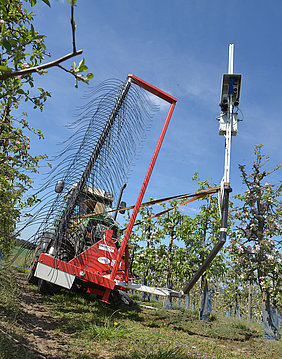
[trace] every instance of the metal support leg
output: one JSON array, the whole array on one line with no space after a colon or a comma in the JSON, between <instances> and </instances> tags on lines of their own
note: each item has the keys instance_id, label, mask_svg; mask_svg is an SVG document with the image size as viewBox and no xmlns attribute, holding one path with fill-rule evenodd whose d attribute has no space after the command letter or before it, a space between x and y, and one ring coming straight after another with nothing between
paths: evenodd
<instances>
[{"instance_id":1,"label":"metal support leg","mask_svg":"<svg viewBox=\"0 0 282 359\"><path fill-rule=\"evenodd\" d=\"M229 194L231 191L231 187L230 189L229 187L224 189L224 194L222 212L221 220L220 237L219 241L217 243L207 257L203 263L197 271L193 276L191 280L187 283L183 290L184 294L186 294L190 292L190 291L198 280L203 274L211 263L217 254L226 242L227 232L228 209L229 199Z\"/></svg>"}]
</instances>

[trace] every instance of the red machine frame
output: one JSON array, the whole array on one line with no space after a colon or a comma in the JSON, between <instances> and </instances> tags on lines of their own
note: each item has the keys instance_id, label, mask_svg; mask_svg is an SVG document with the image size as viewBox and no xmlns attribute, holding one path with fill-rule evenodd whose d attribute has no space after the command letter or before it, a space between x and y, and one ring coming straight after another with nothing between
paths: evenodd
<instances>
[{"instance_id":1,"label":"red machine frame","mask_svg":"<svg viewBox=\"0 0 282 359\"><path fill-rule=\"evenodd\" d=\"M104 238L68 262L61 261L47 254L40 255L35 275L40 278L70 289L75 279L76 278L85 283L88 292L94 293L98 295L102 301L108 303L109 296L111 292L115 287L127 290L126 286L130 280L128 261L128 241L150 178L171 118L177 99L130 73L127 78L133 83L169 103L170 105L166 118L157 143L151 160L130 219L128 226L126 230L119 250L118 251L112 239L112 231L108 229Z\"/></svg>"}]
</instances>

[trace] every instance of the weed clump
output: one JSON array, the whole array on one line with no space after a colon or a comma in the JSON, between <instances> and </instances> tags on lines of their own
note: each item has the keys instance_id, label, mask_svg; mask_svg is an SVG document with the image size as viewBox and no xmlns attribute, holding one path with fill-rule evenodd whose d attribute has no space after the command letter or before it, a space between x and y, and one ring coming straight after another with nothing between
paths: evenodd
<instances>
[{"instance_id":1,"label":"weed clump","mask_svg":"<svg viewBox=\"0 0 282 359\"><path fill-rule=\"evenodd\" d=\"M18 314L19 310L19 292L18 287L15 280L13 276L13 272L6 267L2 267L0 275L0 310L4 313L8 320L15 320Z\"/></svg>"}]
</instances>

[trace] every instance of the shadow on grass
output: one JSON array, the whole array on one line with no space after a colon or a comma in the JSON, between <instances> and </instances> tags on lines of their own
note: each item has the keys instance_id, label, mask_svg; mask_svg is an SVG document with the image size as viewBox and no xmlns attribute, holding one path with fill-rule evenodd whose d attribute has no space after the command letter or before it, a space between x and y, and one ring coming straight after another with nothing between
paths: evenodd
<instances>
[{"instance_id":1,"label":"shadow on grass","mask_svg":"<svg viewBox=\"0 0 282 359\"><path fill-rule=\"evenodd\" d=\"M168 313L157 313L154 315L150 315L142 324L151 328L170 328L175 331L180 331L189 335L215 339L228 340L236 342L245 342L253 338L257 338L260 336L253 331L244 324L240 323L224 323L224 326L219 322L215 319L212 321L201 321L198 319L194 318L189 315L184 317L183 315ZM193 330L190 329L191 323L193 326Z\"/></svg>"},{"instance_id":2,"label":"shadow on grass","mask_svg":"<svg viewBox=\"0 0 282 359\"><path fill-rule=\"evenodd\" d=\"M45 296L52 304L56 309L56 313L59 314L69 313L70 312L79 314L93 312L99 318L107 316L112 316L114 312L116 318L122 317L138 321L143 321L143 319L139 314L141 310L138 304L135 303L131 306L127 308L125 307L115 308L98 300L93 294L74 291L62 290L58 293L53 296Z\"/></svg>"},{"instance_id":3,"label":"shadow on grass","mask_svg":"<svg viewBox=\"0 0 282 359\"><path fill-rule=\"evenodd\" d=\"M194 335L207 338L212 338L216 339L233 341L238 342L244 342L250 340L250 338L254 337L258 337L258 335L257 334L249 333L251 332L241 333L241 335L245 337L243 338L234 338L230 337L222 336L218 334L211 329L210 330L210 334L206 334L198 333L191 331L188 329L181 327L173 326L172 329L175 330L184 332L190 335Z\"/></svg>"},{"instance_id":4,"label":"shadow on grass","mask_svg":"<svg viewBox=\"0 0 282 359\"><path fill-rule=\"evenodd\" d=\"M125 355L118 355L113 358L116 359L173 359L188 359L195 358L193 354L190 355L184 352L181 348L177 347L173 348L160 348L156 349L153 351L149 352L146 350L140 350L129 353L131 354ZM199 359L203 358L200 354L196 356Z\"/></svg>"},{"instance_id":5,"label":"shadow on grass","mask_svg":"<svg viewBox=\"0 0 282 359\"><path fill-rule=\"evenodd\" d=\"M43 358L43 356L33 351L21 346L21 345L16 343L11 339L2 333L0 331L0 354L1 359L21 358L22 359L32 359ZM18 338L19 342L23 342L25 340L22 338Z\"/></svg>"}]
</instances>

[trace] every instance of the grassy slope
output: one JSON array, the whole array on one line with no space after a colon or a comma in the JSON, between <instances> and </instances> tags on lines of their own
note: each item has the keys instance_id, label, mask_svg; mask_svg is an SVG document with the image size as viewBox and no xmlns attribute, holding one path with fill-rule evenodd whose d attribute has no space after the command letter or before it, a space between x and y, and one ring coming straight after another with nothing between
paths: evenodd
<instances>
[{"instance_id":1,"label":"grassy slope","mask_svg":"<svg viewBox=\"0 0 282 359\"><path fill-rule=\"evenodd\" d=\"M214 358L261 359L265 358L280 359L282 355L281 341L266 340L262 338L262 327L258 325L251 325L221 317L208 323L199 320L191 312L176 310L166 311L161 308L161 303L156 302L150 303L157 310L147 309L138 305L131 311L115 310L95 300L89 296L63 290L54 296L37 296L36 287L23 284L24 274L17 270L13 276L2 274L0 281L0 311L1 315L0 328L11 334L21 342L48 355L50 346L58 346L57 350L52 354L52 358L76 358L155 359L174 358L178 359L199 358ZM16 344L8 337L0 333L0 358L42 358L39 354L26 349ZM28 313L24 312L25 302L35 301L32 308L38 304L37 309L33 314L31 309L26 309ZM44 346L44 340L48 341L48 345ZM24 287L24 295L20 294ZM60 345L64 350L60 350Z\"/></svg>"}]
</instances>

